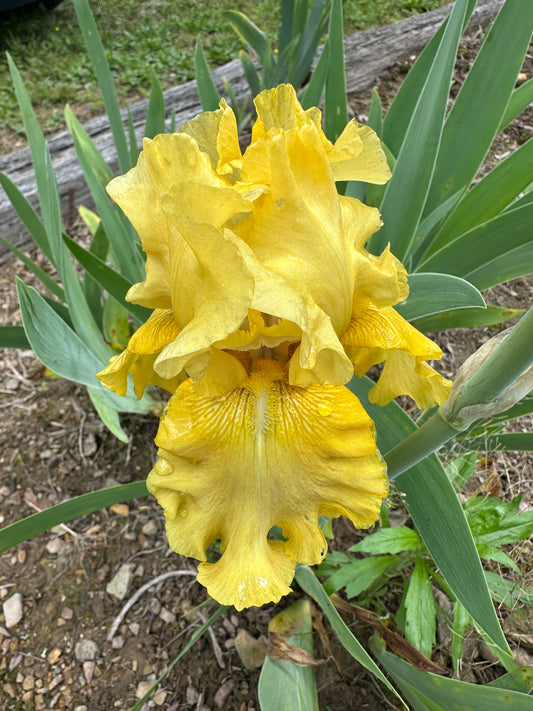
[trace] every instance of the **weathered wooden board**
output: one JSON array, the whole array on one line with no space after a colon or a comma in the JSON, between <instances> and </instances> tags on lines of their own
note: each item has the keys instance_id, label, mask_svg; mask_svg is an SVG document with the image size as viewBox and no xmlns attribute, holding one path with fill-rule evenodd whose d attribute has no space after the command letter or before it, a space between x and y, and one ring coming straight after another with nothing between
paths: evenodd
<instances>
[{"instance_id":1,"label":"weathered wooden board","mask_svg":"<svg viewBox=\"0 0 533 711\"><path fill-rule=\"evenodd\" d=\"M348 92L356 92L371 86L383 71L413 52L419 51L432 36L450 10L450 5L438 10L413 16L390 25L356 33L345 40L345 57ZM63 131L50 138L49 144L62 202L63 213L65 217L82 203L91 206L92 202L81 171L69 132ZM29 150L24 148L0 157L0 170L4 171L34 206L38 206L38 198ZM164 94L168 115L175 110L177 126L200 112L200 107L195 81L166 90ZM0 187L0 234L19 247L26 247L32 240ZM116 154L107 116L100 116L90 120L83 125L109 164L116 170ZM223 80L227 79L233 87L238 100L245 100L247 88L240 62L235 60L214 70L213 75L218 89L223 93ZM480 0L471 21L471 28L487 24L503 4L503 0ZM143 100L132 104L131 109L137 136L141 138L149 100ZM0 263L6 256L6 249L0 245Z\"/></svg>"}]
</instances>

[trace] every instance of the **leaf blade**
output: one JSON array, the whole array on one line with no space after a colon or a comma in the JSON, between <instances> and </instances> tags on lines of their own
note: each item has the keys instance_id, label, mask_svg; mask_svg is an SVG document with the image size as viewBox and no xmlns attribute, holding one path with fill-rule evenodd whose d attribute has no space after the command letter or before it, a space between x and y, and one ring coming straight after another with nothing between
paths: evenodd
<instances>
[{"instance_id":1,"label":"leaf blade","mask_svg":"<svg viewBox=\"0 0 533 711\"><path fill-rule=\"evenodd\" d=\"M0 530L0 553L5 551L22 542L30 539L54 527L111 505L149 495L144 482L134 482L81 495L55 505L13 523Z\"/></svg>"}]
</instances>

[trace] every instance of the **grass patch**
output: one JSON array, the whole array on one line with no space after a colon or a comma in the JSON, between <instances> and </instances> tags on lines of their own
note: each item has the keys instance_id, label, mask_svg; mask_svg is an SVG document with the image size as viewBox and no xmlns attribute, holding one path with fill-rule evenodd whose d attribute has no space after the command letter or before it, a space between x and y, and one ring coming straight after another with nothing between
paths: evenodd
<instances>
[{"instance_id":1,"label":"grass patch","mask_svg":"<svg viewBox=\"0 0 533 711\"><path fill-rule=\"evenodd\" d=\"M217 0L216 4L202 0L91 0L91 6L104 43L122 102L139 98L148 93L150 73L152 68L165 88L193 78L193 53L196 36L200 35L208 60L212 66L224 63L235 57L241 47L239 41L222 17L224 10L235 9L243 11L271 37L275 37L279 15L279 0ZM42 5L1 15L0 102L1 125L8 128L0 136L0 147L4 153L11 150L22 132L22 124L8 71L4 51L9 51L21 72L44 129L49 132L64 128L63 110L65 103L70 103L82 121L103 111L100 96L82 40L72 3L66 0L49 13ZM384 0L378 3L373 0L344 0L345 28L347 33L394 21L404 16L442 6L449 0Z\"/></svg>"}]
</instances>

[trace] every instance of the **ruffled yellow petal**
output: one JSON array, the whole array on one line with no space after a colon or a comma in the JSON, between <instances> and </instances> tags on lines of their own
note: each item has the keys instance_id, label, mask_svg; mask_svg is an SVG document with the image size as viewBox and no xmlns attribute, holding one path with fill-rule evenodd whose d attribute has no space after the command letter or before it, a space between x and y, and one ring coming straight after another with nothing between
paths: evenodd
<instances>
[{"instance_id":1,"label":"ruffled yellow petal","mask_svg":"<svg viewBox=\"0 0 533 711\"><path fill-rule=\"evenodd\" d=\"M274 348L285 342L299 342L301 338L301 329L295 324L282 318L270 316L254 309L250 309L247 317L239 329L220 342L215 345L219 348L234 350L252 350L264 347L269 348Z\"/></svg>"},{"instance_id":2,"label":"ruffled yellow petal","mask_svg":"<svg viewBox=\"0 0 533 711\"><path fill-rule=\"evenodd\" d=\"M256 144L257 151L261 153L261 166L269 165L271 174L268 191L255 201L253 213L250 218L233 227L233 231L247 244L261 264L267 269L284 277L299 292L309 294L316 304L329 315L336 331L341 332L346 328L351 312L352 275L350 253L345 248L339 199L324 150L317 138L314 123L288 133L279 132ZM243 171L249 181L259 179L248 168L248 151L243 158Z\"/></svg>"},{"instance_id":3,"label":"ruffled yellow petal","mask_svg":"<svg viewBox=\"0 0 533 711\"><path fill-rule=\"evenodd\" d=\"M316 304L310 295L294 286L290 279L264 267L246 244L242 242L237 242L247 266L255 281L252 309L296 325L300 331L300 344L291 359L289 375L291 385L298 385L304 387L313 382L338 385L348 382L353 375L353 367L342 346L328 314Z\"/></svg>"},{"instance_id":4,"label":"ruffled yellow petal","mask_svg":"<svg viewBox=\"0 0 533 711\"><path fill-rule=\"evenodd\" d=\"M334 180L354 180L382 184L391 178L391 173L378 136L370 127L357 124L355 120L350 121L334 145L327 139L321 127L321 112L316 106L304 111L298 101L294 88L287 83L270 90L262 92L254 99L258 117L253 127L252 145L260 140L272 129L288 132L301 130L305 126L314 125L316 133L332 169Z\"/></svg>"},{"instance_id":5,"label":"ruffled yellow petal","mask_svg":"<svg viewBox=\"0 0 533 711\"><path fill-rule=\"evenodd\" d=\"M385 405L399 395L406 394L412 398L419 409L426 409L442 403L447 399L453 381L445 379L425 362L408 353L397 351L393 351L387 354L382 374L377 383L369 392L369 400L379 405Z\"/></svg>"},{"instance_id":6,"label":"ruffled yellow petal","mask_svg":"<svg viewBox=\"0 0 533 711\"><path fill-rule=\"evenodd\" d=\"M378 308L371 305L357 317L353 318L348 329L342 338L342 342L348 355L352 361L357 375L362 376L371 366L385 361L385 366L378 385L370 391L378 404L385 404L399 395L410 395L420 408L430 407L443 401L451 383L440 376L422 361L441 358L442 352L438 346L412 326L391 307Z\"/></svg>"},{"instance_id":7,"label":"ruffled yellow petal","mask_svg":"<svg viewBox=\"0 0 533 711\"><path fill-rule=\"evenodd\" d=\"M221 341L239 329L248 314L248 309L253 306L254 279L235 241L228 232L217 229L211 225L189 222L183 217L182 229L195 259L195 279L184 273L176 281L176 290L193 308L186 323L175 340L163 349L156 362L156 371L164 378L173 377L185 369L196 378L202 377L201 370L207 366L209 360L206 356L214 343ZM196 289L194 295L187 293L187 287Z\"/></svg>"},{"instance_id":8,"label":"ruffled yellow petal","mask_svg":"<svg viewBox=\"0 0 533 711\"><path fill-rule=\"evenodd\" d=\"M378 136L370 127L357 124L353 119L346 127L333 146L328 151L328 158L332 168L333 176L336 181L355 180L378 184L384 184L390 179L391 173Z\"/></svg>"},{"instance_id":9,"label":"ruffled yellow petal","mask_svg":"<svg viewBox=\"0 0 533 711\"><path fill-rule=\"evenodd\" d=\"M171 310L156 309L145 323L134 334L131 338L126 349L121 354L111 358L109 365L96 376L104 386L122 396L126 395L128 372L133 376L135 393L140 400L148 384L157 385L173 392L183 378L173 377L169 379L161 378L154 370L154 363L158 355L164 347L178 336L179 330Z\"/></svg>"},{"instance_id":10,"label":"ruffled yellow petal","mask_svg":"<svg viewBox=\"0 0 533 711\"><path fill-rule=\"evenodd\" d=\"M128 299L152 308L173 308L176 320L181 328L186 324L198 301L197 291L202 285L203 269L183 230L186 222L206 223L219 228L236 215L251 210L251 204L213 169L209 154L201 150L195 140L186 133L157 135L153 140L145 139L137 166L124 175L114 179L108 186L108 192L124 211L138 232L147 256L145 281L134 285L128 292ZM181 216L178 221L175 216L177 212Z\"/></svg>"},{"instance_id":11,"label":"ruffled yellow petal","mask_svg":"<svg viewBox=\"0 0 533 711\"><path fill-rule=\"evenodd\" d=\"M202 113L182 125L180 131L189 135L195 140L201 150L209 155L213 169L219 174L233 181L231 177L236 169L240 168L241 156L236 118L233 112L224 99L221 99L219 110Z\"/></svg>"},{"instance_id":12,"label":"ruffled yellow petal","mask_svg":"<svg viewBox=\"0 0 533 711\"><path fill-rule=\"evenodd\" d=\"M374 306L370 306L359 316L352 319L349 327L342 338L342 342L349 356L355 364L356 372L359 376L364 374L357 364L363 350L376 350L376 359L372 364L380 363L383 359L379 354L392 350L401 350L426 360L439 358L443 355L441 349L404 319L391 307L378 308Z\"/></svg>"},{"instance_id":13,"label":"ruffled yellow petal","mask_svg":"<svg viewBox=\"0 0 533 711\"><path fill-rule=\"evenodd\" d=\"M277 600L288 592L296 562L315 564L323 558L327 546L318 525L318 515L348 516L357 527L369 527L378 517L382 498L388 492L383 463L376 449L372 422L354 395L344 387L291 387L282 368L273 360L262 360L241 387L215 398L199 395L190 379L178 387L162 419L157 438L160 458L148 478L148 488L158 498L166 513L168 542L177 552L206 561L205 550L213 541L220 540L223 554L218 562L200 564L198 579L221 604L233 604L238 609ZM271 527L281 526L286 542L268 540Z\"/></svg>"}]
</instances>

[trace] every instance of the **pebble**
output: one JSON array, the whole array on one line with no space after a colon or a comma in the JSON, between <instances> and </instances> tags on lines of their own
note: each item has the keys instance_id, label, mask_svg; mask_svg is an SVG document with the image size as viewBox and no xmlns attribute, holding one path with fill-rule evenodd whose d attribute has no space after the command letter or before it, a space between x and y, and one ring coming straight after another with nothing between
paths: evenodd
<instances>
[{"instance_id":1,"label":"pebble","mask_svg":"<svg viewBox=\"0 0 533 711\"><path fill-rule=\"evenodd\" d=\"M169 623L174 622L176 619L176 615L164 607L162 607L159 616L164 622Z\"/></svg>"},{"instance_id":2,"label":"pebble","mask_svg":"<svg viewBox=\"0 0 533 711\"><path fill-rule=\"evenodd\" d=\"M22 660L22 655L20 654L16 654L10 658L9 665L9 672L12 672L19 665Z\"/></svg>"},{"instance_id":3,"label":"pebble","mask_svg":"<svg viewBox=\"0 0 533 711\"><path fill-rule=\"evenodd\" d=\"M159 600L155 597L154 597L150 599L148 606L151 613L155 615L159 614L161 610L161 604Z\"/></svg>"},{"instance_id":4,"label":"pebble","mask_svg":"<svg viewBox=\"0 0 533 711\"><path fill-rule=\"evenodd\" d=\"M22 597L20 593L14 593L2 603L5 620L5 626L9 629L17 625L21 620L23 616L23 612Z\"/></svg>"},{"instance_id":5,"label":"pebble","mask_svg":"<svg viewBox=\"0 0 533 711\"><path fill-rule=\"evenodd\" d=\"M235 684L231 681L228 681L223 684L217 691L214 697L214 702L216 706L221 710L224 706L227 698L231 692Z\"/></svg>"},{"instance_id":6,"label":"pebble","mask_svg":"<svg viewBox=\"0 0 533 711\"><path fill-rule=\"evenodd\" d=\"M4 383L4 387L8 390L12 391L16 390L19 386L20 385L20 381L16 378L8 377Z\"/></svg>"},{"instance_id":7,"label":"pebble","mask_svg":"<svg viewBox=\"0 0 533 711\"><path fill-rule=\"evenodd\" d=\"M111 506L110 505L110 510L114 513L120 516L127 516L129 513L129 506L125 504L118 503Z\"/></svg>"},{"instance_id":8,"label":"pebble","mask_svg":"<svg viewBox=\"0 0 533 711\"><path fill-rule=\"evenodd\" d=\"M47 659L49 663L49 664L53 665L57 663L62 654L62 650L59 648L55 648L47 654Z\"/></svg>"},{"instance_id":9,"label":"pebble","mask_svg":"<svg viewBox=\"0 0 533 711\"><path fill-rule=\"evenodd\" d=\"M83 669L84 675L88 685L91 683L93 676L95 668L95 661L83 661Z\"/></svg>"},{"instance_id":10,"label":"pebble","mask_svg":"<svg viewBox=\"0 0 533 711\"><path fill-rule=\"evenodd\" d=\"M98 448L96 439L94 433L88 433L86 437L84 438L82 447L84 456L89 457L95 454Z\"/></svg>"},{"instance_id":11,"label":"pebble","mask_svg":"<svg viewBox=\"0 0 533 711\"><path fill-rule=\"evenodd\" d=\"M58 537L51 540L46 544L46 549L48 553L52 554L56 554L60 555L66 552L70 547L69 543L65 542L63 539Z\"/></svg>"},{"instance_id":12,"label":"pebble","mask_svg":"<svg viewBox=\"0 0 533 711\"><path fill-rule=\"evenodd\" d=\"M240 659L246 669L255 669L261 667L264 661L267 651L267 644L254 638L245 629L240 629L234 641L234 644Z\"/></svg>"},{"instance_id":13,"label":"pebble","mask_svg":"<svg viewBox=\"0 0 533 711\"><path fill-rule=\"evenodd\" d=\"M87 639L82 639L75 645L75 655L78 660L82 662L90 661L94 661L97 657L99 653L99 649L97 645L94 641Z\"/></svg>"},{"instance_id":14,"label":"pebble","mask_svg":"<svg viewBox=\"0 0 533 711\"><path fill-rule=\"evenodd\" d=\"M10 683L5 683L2 688L7 694L13 698L15 698L15 687Z\"/></svg>"},{"instance_id":15,"label":"pebble","mask_svg":"<svg viewBox=\"0 0 533 711\"><path fill-rule=\"evenodd\" d=\"M22 683L22 687L24 691L32 690L34 688L35 684L35 678L32 676L29 676L25 677Z\"/></svg>"},{"instance_id":16,"label":"pebble","mask_svg":"<svg viewBox=\"0 0 533 711\"><path fill-rule=\"evenodd\" d=\"M162 690L153 695L152 699L156 706L162 706L164 703L168 694L169 693L163 690Z\"/></svg>"},{"instance_id":17,"label":"pebble","mask_svg":"<svg viewBox=\"0 0 533 711\"><path fill-rule=\"evenodd\" d=\"M88 711L88 707L85 705L78 705L72 710L75 711Z\"/></svg>"},{"instance_id":18,"label":"pebble","mask_svg":"<svg viewBox=\"0 0 533 711\"><path fill-rule=\"evenodd\" d=\"M148 536L149 535L155 535L158 531L157 523L152 519L151 519L145 523L142 527L142 533Z\"/></svg>"},{"instance_id":19,"label":"pebble","mask_svg":"<svg viewBox=\"0 0 533 711\"><path fill-rule=\"evenodd\" d=\"M139 699L143 698L148 691L152 688L153 684L153 682L147 681L141 681L138 685L136 691L136 697Z\"/></svg>"},{"instance_id":20,"label":"pebble","mask_svg":"<svg viewBox=\"0 0 533 711\"><path fill-rule=\"evenodd\" d=\"M122 564L110 582L106 585L106 591L111 595L120 600L124 599L128 593L132 581L134 566L133 564Z\"/></svg>"},{"instance_id":21,"label":"pebble","mask_svg":"<svg viewBox=\"0 0 533 711\"><path fill-rule=\"evenodd\" d=\"M120 649L124 646L125 642L125 638L121 635L117 635L115 636L114 636L111 643L112 643L112 648L115 649Z\"/></svg>"}]
</instances>

